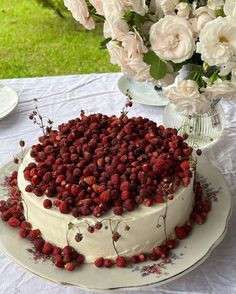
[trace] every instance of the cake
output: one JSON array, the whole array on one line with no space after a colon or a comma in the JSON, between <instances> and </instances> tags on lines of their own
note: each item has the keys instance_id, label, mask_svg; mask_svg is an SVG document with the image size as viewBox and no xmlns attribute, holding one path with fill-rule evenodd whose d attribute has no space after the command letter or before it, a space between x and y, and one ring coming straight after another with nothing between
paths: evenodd
<instances>
[{"instance_id":1,"label":"cake","mask_svg":"<svg viewBox=\"0 0 236 294\"><path fill-rule=\"evenodd\" d=\"M162 258L167 255L165 248L169 249L174 246L176 235L180 235L180 239L187 234L189 227L188 222L194 206L193 180L191 168L191 160L192 148L186 144L187 135L178 136L175 129L166 129L147 119L140 117L129 118L124 114L120 117L97 114L86 116L82 112L81 117L60 125L57 130L53 130L39 138L39 142L30 149L19 167L18 176L18 185L23 202L25 217L33 228L37 228L51 250L56 247L62 248L68 246L85 257L85 262L93 263L102 258L109 260L115 260L118 256L127 259L144 254L156 255L161 252ZM164 244L170 244L166 248Z\"/></svg>"}]
</instances>

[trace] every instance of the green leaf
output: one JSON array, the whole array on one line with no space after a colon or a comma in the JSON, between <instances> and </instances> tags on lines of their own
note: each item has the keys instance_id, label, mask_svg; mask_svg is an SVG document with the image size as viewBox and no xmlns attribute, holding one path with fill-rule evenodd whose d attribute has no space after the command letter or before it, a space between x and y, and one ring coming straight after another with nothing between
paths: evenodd
<instances>
[{"instance_id":1,"label":"green leaf","mask_svg":"<svg viewBox=\"0 0 236 294\"><path fill-rule=\"evenodd\" d=\"M211 76L209 80L211 84L211 85L217 80L218 76L217 72L214 72Z\"/></svg>"},{"instance_id":2,"label":"green leaf","mask_svg":"<svg viewBox=\"0 0 236 294\"><path fill-rule=\"evenodd\" d=\"M223 10L223 8L218 8L220 9L216 9L215 13L216 17L222 16L223 18L225 15L225 14Z\"/></svg>"},{"instance_id":3,"label":"green leaf","mask_svg":"<svg viewBox=\"0 0 236 294\"><path fill-rule=\"evenodd\" d=\"M134 24L135 23L134 18L134 12L128 11L123 15L123 19L127 22L130 27L132 27Z\"/></svg>"},{"instance_id":4,"label":"green leaf","mask_svg":"<svg viewBox=\"0 0 236 294\"><path fill-rule=\"evenodd\" d=\"M174 72L178 72L183 66L183 63L176 63L169 61L169 63L172 67L174 71Z\"/></svg>"},{"instance_id":5,"label":"green leaf","mask_svg":"<svg viewBox=\"0 0 236 294\"><path fill-rule=\"evenodd\" d=\"M124 18L125 20L130 27L132 29L135 25L137 28L141 28L139 27L145 22L146 18L146 16L144 16L140 15L135 12L131 11L127 11L123 16L123 20Z\"/></svg>"},{"instance_id":6,"label":"green leaf","mask_svg":"<svg viewBox=\"0 0 236 294\"><path fill-rule=\"evenodd\" d=\"M140 15L136 13L135 14L134 18L135 24L135 25L137 28L141 28L139 27L145 22L146 18L145 16Z\"/></svg>"},{"instance_id":7,"label":"green leaf","mask_svg":"<svg viewBox=\"0 0 236 294\"><path fill-rule=\"evenodd\" d=\"M150 68L150 73L153 78L157 80L159 80L165 76L167 72L167 64L160 59L153 51L149 51L149 52L144 54L144 56L143 61L152 66Z\"/></svg>"},{"instance_id":8,"label":"green leaf","mask_svg":"<svg viewBox=\"0 0 236 294\"><path fill-rule=\"evenodd\" d=\"M108 38L104 39L104 40L100 42L100 45L99 49L107 49L106 45L112 40L111 38Z\"/></svg>"}]
</instances>

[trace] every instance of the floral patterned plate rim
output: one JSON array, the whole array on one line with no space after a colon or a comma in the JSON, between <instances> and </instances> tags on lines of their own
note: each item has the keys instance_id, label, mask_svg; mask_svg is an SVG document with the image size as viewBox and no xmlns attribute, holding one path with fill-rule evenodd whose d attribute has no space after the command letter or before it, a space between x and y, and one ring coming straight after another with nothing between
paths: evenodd
<instances>
[{"instance_id":1,"label":"floral patterned plate rim","mask_svg":"<svg viewBox=\"0 0 236 294\"><path fill-rule=\"evenodd\" d=\"M19 100L17 93L11 88L7 86L0 84L0 120L2 119L12 112L18 104Z\"/></svg>"},{"instance_id":2,"label":"floral patterned plate rim","mask_svg":"<svg viewBox=\"0 0 236 294\"><path fill-rule=\"evenodd\" d=\"M133 78L126 75L124 75L119 78L118 83L118 87L121 93L125 94L126 95L128 90L128 92L135 103L136 102L140 104L152 106L163 106L167 105L168 101L162 90L155 90L154 87L149 84L145 82L138 82L133 79Z\"/></svg>"},{"instance_id":3,"label":"floral patterned plate rim","mask_svg":"<svg viewBox=\"0 0 236 294\"><path fill-rule=\"evenodd\" d=\"M212 209L208 215L205 225L195 225L190 236L180 242L179 246L174 250L170 257L164 260L155 261L149 261L122 269L116 267L109 269L104 268L100 269L91 264L86 264L72 272L68 272L54 267L50 260L43 260L32 254L31 243L24 239L19 238L15 230L3 222L0 222L0 249L9 257L29 271L42 278L64 285L76 286L82 289L98 290L105 290L124 289L135 290L146 287L152 287L169 282L184 275L194 269L206 260L212 251L223 239L226 233L232 205L231 196L226 182L222 174L209 162L205 156L199 157L198 172L198 176L203 186L205 193L212 201ZM13 170L17 169L13 162L9 162L0 169L0 198L3 199L8 196L3 184L5 176L9 175ZM107 278L109 273L109 279Z\"/></svg>"}]
</instances>

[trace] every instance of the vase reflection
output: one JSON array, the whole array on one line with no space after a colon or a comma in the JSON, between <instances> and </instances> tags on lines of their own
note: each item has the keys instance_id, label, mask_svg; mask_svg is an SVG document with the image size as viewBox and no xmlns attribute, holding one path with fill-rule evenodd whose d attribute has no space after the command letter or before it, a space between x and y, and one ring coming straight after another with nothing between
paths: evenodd
<instances>
[{"instance_id":1,"label":"vase reflection","mask_svg":"<svg viewBox=\"0 0 236 294\"><path fill-rule=\"evenodd\" d=\"M165 109L163 115L163 123L165 127L169 127L178 129L180 135L187 133L188 135L187 143L195 148L203 147L217 140L222 134L224 129L225 119L224 115L224 111L220 103L212 104L210 108L206 113L202 114L197 114L191 115L187 113L177 112L175 104L169 103Z\"/></svg>"}]
</instances>

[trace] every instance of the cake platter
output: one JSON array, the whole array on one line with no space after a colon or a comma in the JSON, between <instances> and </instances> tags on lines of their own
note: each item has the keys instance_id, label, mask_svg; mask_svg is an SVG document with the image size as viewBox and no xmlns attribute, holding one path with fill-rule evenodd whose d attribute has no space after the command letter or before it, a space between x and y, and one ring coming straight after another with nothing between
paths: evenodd
<instances>
[{"instance_id":1,"label":"cake platter","mask_svg":"<svg viewBox=\"0 0 236 294\"><path fill-rule=\"evenodd\" d=\"M119 78L118 83L118 87L122 94L126 95L128 90L128 92L135 103L136 102L140 104L152 106L163 106L167 105L168 101L168 100L164 94L163 90L155 90L154 86L149 83L145 82L138 82L136 81L132 78L126 75L124 75Z\"/></svg>"},{"instance_id":2,"label":"cake platter","mask_svg":"<svg viewBox=\"0 0 236 294\"><path fill-rule=\"evenodd\" d=\"M198 165L197 174L205 192L212 199L212 209L208 215L207 220L204 225L194 225L192 232L186 239L182 240L177 247L167 259L155 261L148 261L140 264L132 265L126 268L119 268L115 267L110 269L104 268L97 268L92 264L86 264L78 268L72 272L68 272L55 267L50 260L46 260L39 259L31 253L31 244L28 240L19 238L16 230L10 227L5 222L0 222L0 249L9 257L24 268L38 276L62 285L67 285L76 286L82 289L99 290L106 290L123 289L136 290L141 288L152 287L169 282L186 274L197 267L206 260L212 251L222 240L226 233L232 205L231 200L231 196L225 180L221 173L209 162L205 156L201 156L198 160ZM9 162L0 169L0 196L1 200L7 198L7 190L4 184L4 178L12 173L18 166L12 162ZM109 273L109 279L106 278Z\"/></svg>"}]
</instances>

